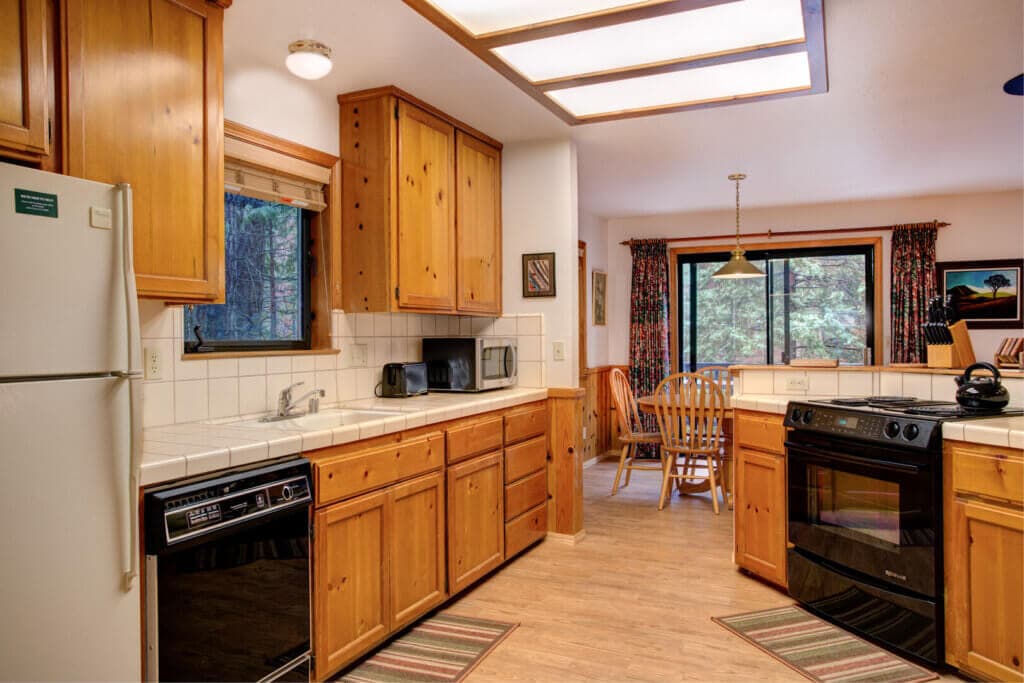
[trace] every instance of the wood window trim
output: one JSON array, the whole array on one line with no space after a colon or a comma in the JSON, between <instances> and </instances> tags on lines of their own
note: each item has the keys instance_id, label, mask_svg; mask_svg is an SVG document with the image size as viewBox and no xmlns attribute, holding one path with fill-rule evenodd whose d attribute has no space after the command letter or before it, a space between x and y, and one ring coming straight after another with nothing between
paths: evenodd
<instances>
[{"instance_id":1,"label":"wood window trim","mask_svg":"<svg viewBox=\"0 0 1024 683\"><path fill-rule=\"evenodd\" d=\"M873 268L874 282L873 303L873 334L875 359L873 363L878 364L877 356L883 352L884 333L883 302L882 298L884 257L883 250L883 237L847 238L828 240L804 240L750 243L744 243L743 248L748 251L859 246L869 246L873 248L874 259ZM672 248L668 250L669 262L669 285L670 365L672 373L678 372L678 346L679 342L677 278L673 274L673 268L679 255L720 252L727 253L732 246L731 244L719 244Z\"/></svg>"},{"instance_id":2,"label":"wood window trim","mask_svg":"<svg viewBox=\"0 0 1024 683\"><path fill-rule=\"evenodd\" d=\"M307 350L287 350L273 351L263 350L236 352L217 352L186 355L189 359L202 360L207 359L309 354L318 355L337 353L331 346L331 312L341 306L341 210L340 161L338 157L252 128L229 120L224 120L224 138L236 139L329 170L330 178L324 189L326 208L312 216L310 229L314 244L314 255L318 264L311 290L311 310L317 314L311 323L310 338L311 348ZM327 287L315 286L326 277Z\"/></svg>"}]
</instances>

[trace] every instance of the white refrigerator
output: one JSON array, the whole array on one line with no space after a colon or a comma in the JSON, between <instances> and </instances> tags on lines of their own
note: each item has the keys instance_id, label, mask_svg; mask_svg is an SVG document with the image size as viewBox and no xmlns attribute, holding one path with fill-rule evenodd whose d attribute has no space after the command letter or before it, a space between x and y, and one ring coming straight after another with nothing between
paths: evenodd
<instances>
[{"instance_id":1,"label":"white refrigerator","mask_svg":"<svg viewBox=\"0 0 1024 683\"><path fill-rule=\"evenodd\" d=\"M138 586L138 462L141 455L141 367L138 312L132 258L131 189L126 185L113 186L0 163L0 611L0 680L121 681L141 678L140 592Z\"/></svg>"}]
</instances>

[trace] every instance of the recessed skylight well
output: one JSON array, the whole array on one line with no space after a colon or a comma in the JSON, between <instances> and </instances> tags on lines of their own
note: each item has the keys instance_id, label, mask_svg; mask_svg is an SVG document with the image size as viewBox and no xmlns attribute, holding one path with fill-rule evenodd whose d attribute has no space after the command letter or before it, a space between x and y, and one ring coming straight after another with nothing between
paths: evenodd
<instances>
[{"instance_id":1,"label":"recessed skylight well","mask_svg":"<svg viewBox=\"0 0 1024 683\"><path fill-rule=\"evenodd\" d=\"M701 68L550 91L546 94L576 117L581 118L612 113L717 101L766 93L786 92L809 88L811 84L808 56L805 51L791 54L736 62Z\"/></svg>"},{"instance_id":2,"label":"recessed skylight well","mask_svg":"<svg viewBox=\"0 0 1024 683\"><path fill-rule=\"evenodd\" d=\"M805 37L800 0L743 0L690 11L494 48L493 52L529 80L536 82L707 56L726 54L757 47L802 42Z\"/></svg>"}]
</instances>

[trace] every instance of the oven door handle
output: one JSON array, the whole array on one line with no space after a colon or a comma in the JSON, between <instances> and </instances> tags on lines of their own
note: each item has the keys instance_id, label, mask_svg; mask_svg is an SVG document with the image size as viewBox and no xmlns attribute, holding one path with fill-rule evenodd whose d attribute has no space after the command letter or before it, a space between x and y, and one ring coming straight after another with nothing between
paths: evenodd
<instances>
[{"instance_id":1,"label":"oven door handle","mask_svg":"<svg viewBox=\"0 0 1024 683\"><path fill-rule=\"evenodd\" d=\"M797 453L801 458L815 461L821 463L838 462L885 470L914 474L919 474L923 468L917 465L861 457L840 453L831 453L824 454L820 452L810 450L794 442L786 441L787 457L791 451Z\"/></svg>"}]
</instances>

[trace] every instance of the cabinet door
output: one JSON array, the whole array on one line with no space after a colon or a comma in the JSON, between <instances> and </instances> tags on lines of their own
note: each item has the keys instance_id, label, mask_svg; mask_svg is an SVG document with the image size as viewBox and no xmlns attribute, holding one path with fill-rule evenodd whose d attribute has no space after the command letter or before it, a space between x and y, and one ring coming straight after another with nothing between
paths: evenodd
<instances>
[{"instance_id":1,"label":"cabinet door","mask_svg":"<svg viewBox=\"0 0 1024 683\"><path fill-rule=\"evenodd\" d=\"M456 277L454 209L454 128L446 122L404 102L399 102L397 185L397 238L394 250L398 308L452 311L455 307L455 285Z\"/></svg>"},{"instance_id":2,"label":"cabinet door","mask_svg":"<svg viewBox=\"0 0 1024 683\"><path fill-rule=\"evenodd\" d=\"M34 155L46 155L49 149L48 127L50 107L47 80L47 48L48 22L53 20L48 14L45 0L0 0L0 105L0 146L19 152Z\"/></svg>"},{"instance_id":3,"label":"cabinet door","mask_svg":"<svg viewBox=\"0 0 1024 683\"><path fill-rule=\"evenodd\" d=\"M501 564L503 560L504 540L502 452L498 451L448 468L448 564L450 593L454 595Z\"/></svg>"},{"instance_id":4,"label":"cabinet door","mask_svg":"<svg viewBox=\"0 0 1024 683\"><path fill-rule=\"evenodd\" d=\"M958 636L951 645L955 659L954 664L971 672L994 680L1013 681L1024 680L1024 532L1024 514L1018 509L958 498L954 504L952 519L956 535L947 550L952 556L954 576L950 577L948 615L950 632Z\"/></svg>"},{"instance_id":5,"label":"cabinet door","mask_svg":"<svg viewBox=\"0 0 1024 683\"><path fill-rule=\"evenodd\" d=\"M445 512L443 475L438 472L389 489L391 512L391 531L389 535L390 595L391 631L397 630L441 603L446 598L445 553Z\"/></svg>"},{"instance_id":6,"label":"cabinet door","mask_svg":"<svg viewBox=\"0 0 1024 683\"><path fill-rule=\"evenodd\" d=\"M457 196L456 226L457 248L458 310L465 312L501 315L501 165L500 150L458 131L456 148Z\"/></svg>"},{"instance_id":7,"label":"cabinet door","mask_svg":"<svg viewBox=\"0 0 1024 683\"><path fill-rule=\"evenodd\" d=\"M68 90L68 168L71 175L109 183L128 182L133 187L134 249L138 288L141 296L188 301L224 300L222 9L201 0L105 0L101 3L67 0Z\"/></svg>"},{"instance_id":8,"label":"cabinet door","mask_svg":"<svg viewBox=\"0 0 1024 683\"><path fill-rule=\"evenodd\" d=\"M781 586L786 586L786 526L787 522L785 462L784 457L741 448L736 448L737 460L735 479L735 526L736 562L742 567Z\"/></svg>"},{"instance_id":9,"label":"cabinet door","mask_svg":"<svg viewBox=\"0 0 1024 683\"><path fill-rule=\"evenodd\" d=\"M322 680L329 674L353 660L385 638L390 631L388 597L388 494L385 490L328 507L316 513L314 531L315 547L314 570L314 631L317 680Z\"/></svg>"}]
</instances>

